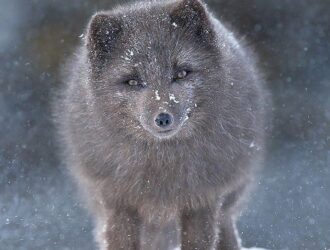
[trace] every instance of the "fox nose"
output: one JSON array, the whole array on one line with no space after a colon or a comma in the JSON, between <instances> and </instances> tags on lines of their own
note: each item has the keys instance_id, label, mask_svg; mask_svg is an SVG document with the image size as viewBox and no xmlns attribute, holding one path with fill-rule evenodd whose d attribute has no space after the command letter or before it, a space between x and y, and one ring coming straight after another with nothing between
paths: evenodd
<instances>
[{"instance_id":1,"label":"fox nose","mask_svg":"<svg viewBox=\"0 0 330 250\"><path fill-rule=\"evenodd\" d=\"M167 113L161 113L156 117L155 122L158 127L164 128L168 127L172 124L172 120L173 120L171 115Z\"/></svg>"}]
</instances>

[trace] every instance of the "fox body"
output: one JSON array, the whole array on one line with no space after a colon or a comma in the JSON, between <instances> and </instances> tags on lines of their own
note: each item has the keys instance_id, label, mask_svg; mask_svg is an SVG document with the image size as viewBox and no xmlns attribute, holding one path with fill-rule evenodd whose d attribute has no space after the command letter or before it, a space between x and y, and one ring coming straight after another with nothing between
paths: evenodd
<instances>
[{"instance_id":1,"label":"fox body","mask_svg":"<svg viewBox=\"0 0 330 250\"><path fill-rule=\"evenodd\" d=\"M95 218L97 238L101 249L141 249L141 238L142 230L148 246L148 232L156 230L171 220L177 221L181 234L181 249L216 249L229 250L240 249L235 233L235 216L239 202L253 178L263 142L264 99L262 83L252 54L238 42L232 33L208 11L204 3L196 0L142 2L118 7L110 11L97 13L91 19L88 25L84 42L67 68L69 72L62 97L56 104L56 112L59 123L59 129L65 145L69 168L84 193L89 208Z\"/></svg>"}]
</instances>

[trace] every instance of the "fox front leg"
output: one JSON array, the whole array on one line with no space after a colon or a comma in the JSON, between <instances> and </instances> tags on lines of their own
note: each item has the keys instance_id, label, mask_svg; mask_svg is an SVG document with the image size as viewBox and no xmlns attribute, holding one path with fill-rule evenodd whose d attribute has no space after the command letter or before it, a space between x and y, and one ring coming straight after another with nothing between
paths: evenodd
<instances>
[{"instance_id":1,"label":"fox front leg","mask_svg":"<svg viewBox=\"0 0 330 250\"><path fill-rule=\"evenodd\" d=\"M216 250L239 250L241 249L240 245L239 238L236 232L236 227L235 223L232 219L231 216L221 216L218 223L219 227L218 241L217 245Z\"/></svg>"},{"instance_id":2,"label":"fox front leg","mask_svg":"<svg viewBox=\"0 0 330 250\"><path fill-rule=\"evenodd\" d=\"M209 250L213 246L215 239L216 234L215 227L216 221L214 213L211 209L206 208L195 211L187 211L182 214L181 219L181 250Z\"/></svg>"},{"instance_id":3,"label":"fox front leg","mask_svg":"<svg viewBox=\"0 0 330 250\"><path fill-rule=\"evenodd\" d=\"M102 229L99 229L103 231L97 233L100 235L98 240L99 242L100 250L140 250L140 220L137 211L128 209L124 209L118 210L111 211L111 212Z\"/></svg>"}]
</instances>

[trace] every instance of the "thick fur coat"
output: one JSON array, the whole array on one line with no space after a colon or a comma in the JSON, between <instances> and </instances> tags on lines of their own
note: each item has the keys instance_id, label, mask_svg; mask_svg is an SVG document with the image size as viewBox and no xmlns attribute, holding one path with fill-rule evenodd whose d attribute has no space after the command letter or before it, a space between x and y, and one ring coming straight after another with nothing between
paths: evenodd
<instances>
[{"instance_id":1,"label":"thick fur coat","mask_svg":"<svg viewBox=\"0 0 330 250\"><path fill-rule=\"evenodd\" d=\"M101 249L116 250L141 249L141 237L143 233L147 245L151 241L147 233L162 227L169 221L177 220L181 234L181 246L183 250L205 249L233 250L240 249L235 233L235 216L239 202L252 180L258 162L262 155L264 116L264 92L253 54L239 42L229 30L207 10L205 4L198 0L179 0L175 1L150 1L121 6L112 10L95 14L89 22L84 41L67 67L68 72L61 97L56 100L55 111L64 145L69 169L83 192L91 212L95 218L97 238Z\"/></svg>"}]
</instances>

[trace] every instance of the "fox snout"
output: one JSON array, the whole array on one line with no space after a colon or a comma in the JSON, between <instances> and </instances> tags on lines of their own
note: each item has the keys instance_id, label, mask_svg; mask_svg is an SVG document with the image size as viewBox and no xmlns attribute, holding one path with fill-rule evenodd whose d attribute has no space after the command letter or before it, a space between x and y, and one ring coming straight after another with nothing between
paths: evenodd
<instances>
[{"instance_id":1,"label":"fox snout","mask_svg":"<svg viewBox=\"0 0 330 250\"><path fill-rule=\"evenodd\" d=\"M173 115L168 113L161 113L157 115L154 121L155 121L156 126L162 129L166 129L170 128L173 120Z\"/></svg>"}]
</instances>

